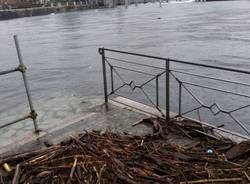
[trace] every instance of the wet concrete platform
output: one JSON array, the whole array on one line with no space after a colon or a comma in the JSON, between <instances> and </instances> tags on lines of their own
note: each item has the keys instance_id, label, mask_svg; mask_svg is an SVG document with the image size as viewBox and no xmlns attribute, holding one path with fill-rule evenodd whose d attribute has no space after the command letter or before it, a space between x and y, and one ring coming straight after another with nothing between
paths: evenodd
<instances>
[{"instance_id":1,"label":"wet concrete platform","mask_svg":"<svg viewBox=\"0 0 250 184\"><path fill-rule=\"evenodd\" d=\"M75 114L68 116L61 121L56 123L52 122L42 127L40 134L34 134L32 131L26 132L25 136L21 137L9 137L10 143L0 147L0 156L11 155L20 152L24 152L43 148L49 145L57 144L66 139L72 135L76 135L85 131L93 131L91 130L105 131L109 130L114 132L127 133L135 135L143 135L152 133L152 127L145 124L139 124L136 126L132 125L145 118L148 118L154 116L160 116L160 113L156 109L122 97L117 97L105 104L102 98L87 98L78 102L82 110ZM169 143L183 146L188 145L192 145L193 141L182 136L178 136L173 134L169 134L167 140ZM227 137L237 141L234 142L240 142L243 140L236 137L228 136ZM169 117L173 117L177 114L171 113Z\"/></svg>"},{"instance_id":2,"label":"wet concrete platform","mask_svg":"<svg viewBox=\"0 0 250 184\"><path fill-rule=\"evenodd\" d=\"M93 98L79 102L83 107L84 111L67 117L59 123L55 123L51 122L51 126L39 126L43 128L38 135L33 133L32 131L26 132L25 136L17 138L9 137L13 141L8 144L1 147L0 150L0 154L11 154L17 152L22 152L35 149L42 148L49 144L56 144L60 142L71 135L74 135L85 131L97 130L102 131L111 130L115 132L124 132L136 135L142 135L147 134L152 132L152 127L142 124L136 126L132 126L135 122L139 121L144 118L152 116L152 114L146 112L146 111L153 112L149 107L144 106L141 104L118 97L115 101L109 101L108 105L105 105L102 99ZM131 107L124 105L125 102L131 105ZM140 111L135 109L139 108L144 111Z\"/></svg>"}]
</instances>

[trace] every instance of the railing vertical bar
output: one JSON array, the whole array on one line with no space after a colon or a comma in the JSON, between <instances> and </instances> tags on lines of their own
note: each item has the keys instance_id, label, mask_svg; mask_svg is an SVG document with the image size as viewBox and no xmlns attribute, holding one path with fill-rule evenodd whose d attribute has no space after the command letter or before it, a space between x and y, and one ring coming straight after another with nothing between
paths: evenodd
<instances>
[{"instance_id":1,"label":"railing vertical bar","mask_svg":"<svg viewBox=\"0 0 250 184\"><path fill-rule=\"evenodd\" d=\"M33 120L35 132L38 133L39 130L38 129L36 117L36 115L32 101L31 97L28 83L25 72L25 66L24 66L22 57L19 44L17 35L14 35L14 39L16 48L19 61L20 65L19 67L23 67L22 74L24 84L28 100L30 109L31 111L31 116Z\"/></svg>"},{"instance_id":2,"label":"railing vertical bar","mask_svg":"<svg viewBox=\"0 0 250 184\"><path fill-rule=\"evenodd\" d=\"M170 118L169 113L170 115L170 105L168 104L170 104L169 100L170 102L169 95L169 89L170 91L169 86L169 81L170 83L169 78L169 71L170 73L169 69L170 65L169 63L169 59L168 59L166 60L165 61L166 78L165 80L166 84L166 105L165 103L166 107L166 122L168 122Z\"/></svg>"},{"instance_id":3,"label":"railing vertical bar","mask_svg":"<svg viewBox=\"0 0 250 184\"><path fill-rule=\"evenodd\" d=\"M182 112L182 82L181 81L177 82L179 83L179 109L178 116L181 116Z\"/></svg>"},{"instance_id":4,"label":"railing vertical bar","mask_svg":"<svg viewBox=\"0 0 250 184\"><path fill-rule=\"evenodd\" d=\"M113 72L113 67L114 66L110 65L111 79L111 92L113 95L114 91L114 85Z\"/></svg>"},{"instance_id":5,"label":"railing vertical bar","mask_svg":"<svg viewBox=\"0 0 250 184\"><path fill-rule=\"evenodd\" d=\"M104 92L105 103L108 103L108 98L107 87L107 83L106 68L105 56L105 52L104 48L101 48L99 51L99 52L102 56L102 60L103 74L103 78Z\"/></svg>"},{"instance_id":6,"label":"railing vertical bar","mask_svg":"<svg viewBox=\"0 0 250 184\"><path fill-rule=\"evenodd\" d=\"M159 76L156 76L156 106L159 107L159 79L158 81Z\"/></svg>"}]
</instances>

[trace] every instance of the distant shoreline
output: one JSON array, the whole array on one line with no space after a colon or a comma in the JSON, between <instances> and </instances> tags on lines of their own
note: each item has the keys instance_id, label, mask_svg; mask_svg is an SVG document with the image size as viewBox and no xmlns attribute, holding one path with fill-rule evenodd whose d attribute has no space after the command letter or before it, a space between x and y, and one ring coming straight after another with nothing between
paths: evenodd
<instances>
[{"instance_id":1,"label":"distant shoreline","mask_svg":"<svg viewBox=\"0 0 250 184\"><path fill-rule=\"evenodd\" d=\"M60 13L74 11L85 10L90 9L103 8L103 6L95 5L77 5L75 6L63 6L45 7L28 8L22 9L16 9L0 10L0 20L6 20L25 17L39 16L46 15L54 13Z\"/></svg>"},{"instance_id":2,"label":"distant shoreline","mask_svg":"<svg viewBox=\"0 0 250 184\"><path fill-rule=\"evenodd\" d=\"M61 5L45 7L34 7L30 8L14 9L10 9L0 10L0 21L2 20L6 20L25 17L39 16L51 14L55 13L59 13L77 11L91 9L105 8L109 8L114 7L114 5L111 1L107 1L106 4L101 4L103 5L97 4L78 4L74 3ZM221 1L235 1L233 0L191 0L189 1L196 2L202 2ZM146 3L151 2L151 0L137 0L137 3ZM172 0L172 2L181 2L184 0ZM120 1L118 5L122 5L121 0L117 0ZM164 1L171 2L171 0L163 0L164 3ZM130 2L131 5L135 2ZM124 1L123 4L124 6Z\"/></svg>"}]
</instances>

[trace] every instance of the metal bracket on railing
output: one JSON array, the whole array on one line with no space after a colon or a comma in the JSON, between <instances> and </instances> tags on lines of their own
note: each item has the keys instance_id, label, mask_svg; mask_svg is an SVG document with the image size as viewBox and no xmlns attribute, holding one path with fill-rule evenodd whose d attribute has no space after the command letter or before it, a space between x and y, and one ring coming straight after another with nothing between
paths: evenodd
<instances>
[{"instance_id":1,"label":"metal bracket on railing","mask_svg":"<svg viewBox=\"0 0 250 184\"><path fill-rule=\"evenodd\" d=\"M99 48L98 51L100 55L102 55L104 51L104 48Z\"/></svg>"},{"instance_id":2,"label":"metal bracket on railing","mask_svg":"<svg viewBox=\"0 0 250 184\"><path fill-rule=\"evenodd\" d=\"M35 129L34 133L38 134L38 133L42 130L38 129L37 122L37 117L38 115L35 110L31 111L29 114L29 118L31 118L33 120Z\"/></svg>"},{"instance_id":3,"label":"metal bracket on railing","mask_svg":"<svg viewBox=\"0 0 250 184\"><path fill-rule=\"evenodd\" d=\"M36 119L38 115L35 111L31 111L29 115L30 118L34 120L35 119Z\"/></svg>"},{"instance_id":4,"label":"metal bracket on railing","mask_svg":"<svg viewBox=\"0 0 250 184\"><path fill-rule=\"evenodd\" d=\"M24 73L27 69L27 67L25 65L21 64L16 68L16 70L21 72Z\"/></svg>"}]
</instances>

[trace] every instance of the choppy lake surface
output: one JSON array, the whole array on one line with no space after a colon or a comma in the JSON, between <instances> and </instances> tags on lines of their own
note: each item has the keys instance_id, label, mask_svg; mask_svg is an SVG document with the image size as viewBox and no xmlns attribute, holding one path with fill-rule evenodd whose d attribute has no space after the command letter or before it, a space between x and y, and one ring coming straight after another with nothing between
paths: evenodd
<instances>
[{"instance_id":1,"label":"choppy lake surface","mask_svg":"<svg viewBox=\"0 0 250 184\"><path fill-rule=\"evenodd\" d=\"M32 93L36 106L40 107L39 103L44 103L50 99L60 96L68 97L73 96L99 96L103 94L102 85L101 58L97 51L99 47L105 47L168 57L202 63L241 68L250 70L250 33L250 15L249 11L250 1L229 1L225 2L163 4L161 9L157 3L140 4L137 8L132 5L127 9L123 7L119 7L112 9L105 9L91 10L44 16L17 19L0 22L0 56L1 70L12 68L18 63L12 36L18 34L24 61L28 68L28 76ZM2 76L0 82L0 117L10 116L8 108L16 115L27 110L20 108L16 112L14 108L27 102L20 74L12 74L7 76ZM227 76L231 79L234 76Z\"/></svg>"}]
</instances>

